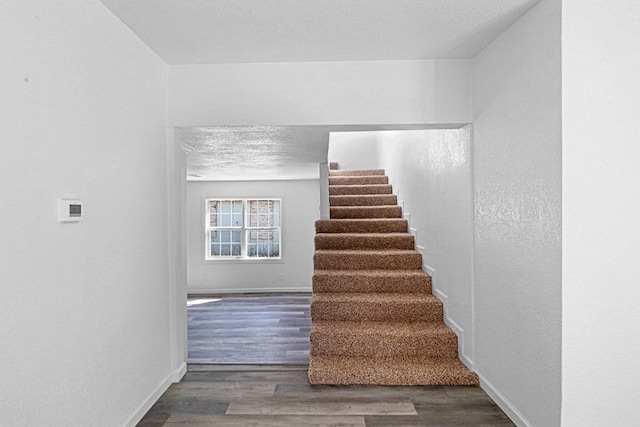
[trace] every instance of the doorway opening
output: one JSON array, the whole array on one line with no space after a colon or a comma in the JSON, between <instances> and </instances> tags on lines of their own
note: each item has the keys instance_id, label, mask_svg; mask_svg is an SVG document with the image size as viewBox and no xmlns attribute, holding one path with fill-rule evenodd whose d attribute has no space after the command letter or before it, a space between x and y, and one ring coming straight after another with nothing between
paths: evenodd
<instances>
[{"instance_id":1,"label":"doorway opening","mask_svg":"<svg viewBox=\"0 0 640 427\"><path fill-rule=\"evenodd\" d=\"M188 348L188 364L245 365L281 365L306 366L309 362L309 336L311 328L310 310L311 292L307 293L262 293L194 295L189 296L187 302Z\"/></svg>"}]
</instances>

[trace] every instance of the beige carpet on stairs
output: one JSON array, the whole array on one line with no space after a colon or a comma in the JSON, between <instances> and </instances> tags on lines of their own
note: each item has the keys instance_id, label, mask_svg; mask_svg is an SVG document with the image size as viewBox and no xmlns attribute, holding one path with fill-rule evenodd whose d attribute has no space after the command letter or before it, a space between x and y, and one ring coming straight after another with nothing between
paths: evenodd
<instances>
[{"instance_id":1,"label":"beige carpet on stairs","mask_svg":"<svg viewBox=\"0 0 640 427\"><path fill-rule=\"evenodd\" d=\"M336 163L330 163L329 179L330 219L317 221L316 228L313 283L311 346L309 379L312 384L444 385L478 385L478 377L459 362L457 336L443 322L443 305L431 292L431 277L422 270L422 255L415 250L414 237L408 233L408 226L383 170L339 170Z\"/></svg>"}]
</instances>

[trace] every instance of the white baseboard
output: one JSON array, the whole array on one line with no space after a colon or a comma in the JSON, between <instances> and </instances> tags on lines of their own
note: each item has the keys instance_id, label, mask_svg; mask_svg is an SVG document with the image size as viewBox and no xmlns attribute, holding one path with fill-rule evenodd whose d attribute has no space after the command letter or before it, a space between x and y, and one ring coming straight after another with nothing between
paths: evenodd
<instances>
[{"instance_id":1,"label":"white baseboard","mask_svg":"<svg viewBox=\"0 0 640 427\"><path fill-rule=\"evenodd\" d=\"M432 267L426 264L423 264L423 270L427 273L433 278L435 274L435 269ZM419 246L419 244L417 247L420 252L422 253L424 259L424 253L425 249L423 246Z\"/></svg>"},{"instance_id":2,"label":"white baseboard","mask_svg":"<svg viewBox=\"0 0 640 427\"><path fill-rule=\"evenodd\" d=\"M173 383L175 378L181 378L185 374L180 375L180 373L183 369L186 374L186 363L183 363L177 370L169 374L156 388L149 396L138 408L125 424L128 427L135 427L138 423L169 387Z\"/></svg>"},{"instance_id":3,"label":"white baseboard","mask_svg":"<svg viewBox=\"0 0 640 427\"><path fill-rule=\"evenodd\" d=\"M432 292L443 304L444 312L444 323L455 332L458 338L458 351L460 359L462 362L469 370L474 371L474 363L472 359L466 355L465 350L464 329L448 316L448 295L433 287ZM434 272L434 269L429 269Z\"/></svg>"},{"instance_id":4,"label":"white baseboard","mask_svg":"<svg viewBox=\"0 0 640 427\"><path fill-rule=\"evenodd\" d=\"M312 292L312 286L307 287L298 287L294 288L290 287L281 287L259 288L219 288L197 289L187 289L187 295L212 294L242 293L258 293L281 292L290 292L294 293L299 292Z\"/></svg>"},{"instance_id":5,"label":"white baseboard","mask_svg":"<svg viewBox=\"0 0 640 427\"><path fill-rule=\"evenodd\" d=\"M480 373L476 372L480 380L480 386L505 413L518 427L532 427L532 425L524 416L521 412L517 410L515 406L501 393Z\"/></svg>"},{"instance_id":6,"label":"white baseboard","mask_svg":"<svg viewBox=\"0 0 640 427\"><path fill-rule=\"evenodd\" d=\"M186 362L182 362L182 363L178 368L173 374L172 382L175 383L179 383L186 374L187 370L187 364Z\"/></svg>"},{"instance_id":7,"label":"white baseboard","mask_svg":"<svg viewBox=\"0 0 640 427\"><path fill-rule=\"evenodd\" d=\"M415 241L418 241L418 230L414 228L409 227L409 233L414 236ZM417 245L418 250L422 249L423 252L425 248L421 246ZM424 252L423 255L424 257Z\"/></svg>"}]
</instances>

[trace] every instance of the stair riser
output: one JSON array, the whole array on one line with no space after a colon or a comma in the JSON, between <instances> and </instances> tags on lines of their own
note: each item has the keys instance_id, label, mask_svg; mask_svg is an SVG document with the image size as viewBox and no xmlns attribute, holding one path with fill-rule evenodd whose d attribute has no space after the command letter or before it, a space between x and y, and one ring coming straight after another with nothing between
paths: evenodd
<instances>
[{"instance_id":1,"label":"stair riser","mask_svg":"<svg viewBox=\"0 0 640 427\"><path fill-rule=\"evenodd\" d=\"M397 196L393 195L368 195L364 196L343 195L339 196L329 196L329 203L331 207L340 206L393 206L397 205Z\"/></svg>"},{"instance_id":2,"label":"stair riser","mask_svg":"<svg viewBox=\"0 0 640 427\"><path fill-rule=\"evenodd\" d=\"M316 253L314 256L314 269L345 270L417 270L422 268L422 261L420 253L406 254L362 254L358 253L350 254L325 252L327 253Z\"/></svg>"},{"instance_id":3,"label":"stair riser","mask_svg":"<svg viewBox=\"0 0 640 427\"><path fill-rule=\"evenodd\" d=\"M408 225L406 220L402 219L398 219L373 221L345 220L334 219L332 220L318 220L315 225L317 233L404 233L408 232Z\"/></svg>"},{"instance_id":4,"label":"stair riser","mask_svg":"<svg viewBox=\"0 0 640 427\"><path fill-rule=\"evenodd\" d=\"M312 321L316 320L339 321L361 321L416 322L421 321L434 323L443 321L443 313L442 304L429 302L417 301L412 303L396 302L382 304L378 303L359 301L351 301L331 302L312 300L311 307L311 315Z\"/></svg>"},{"instance_id":5,"label":"stair riser","mask_svg":"<svg viewBox=\"0 0 640 427\"><path fill-rule=\"evenodd\" d=\"M402 218L402 208L399 206L386 206L382 207L375 206L371 207L330 207L330 218L335 219L353 219L376 218Z\"/></svg>"},{"instance_id":6,"label":"stair riser","mask_svg":"<svg viewBox=\"0 0 640 427\"><path fill-rule=\"evenodd\" d=\"M392 185L338 185L329 185L329 195L357 195L380 194L392 194Z\"/></svg>"},{"instance_id":7,"label":"stair riser","mask_svg":"<svg viewBox=\"0 0 640 427\"><path fill-rule=\"evenodd\" d=\"M460 386L465 385L476 386L480 383L477 375L469 371L458 361L454 359L425 358L424 362L406 357L402 358L402 364L391 364L380 358L345 358L338 356L320 356L311 357L309 368L309 380L311 384L332 384L336 385L359 384L398 385L455 385Z\"/></svg>"},{"instance_id":8,"label":"stair riser","mask_svg":"<svg viewBox=\"0 0 640 427\"><path fill-rule=\"evenodd\" d=\"M444 358L454 358L458 357L457 337L453 333L442 336L408 336L396 337L385 335L372 334L362 335L337 335L312 332L310 337L311 347L311 355L332 355L372 357L399 356L403 355Z\"/></svg>"},{"instance_id":9,"label":"stair riser","mask_svg":"<svg viewBox=\"0 0 640 427\"><path fill-rule=\"evenodd\" d=\"M385 169L367 169L365 170L329 170L329 177L338 176L373 176L380 175L385 176Z\"/></svg>"},{"instance_id":10,"label":"stair riser","mask_svg":"<svg viewBox=\"0 0 640 427\"><path fill-rule=\"evenodd\" d=\"M322 234L315 237L315 249L334 249L338 250L359 249L396 249L409 250L414 249L414 238L411 234L387 235L378 236L372 235L364 235L352 234L348 235L340 234Z\"/></svg>"},{"instance_id":11,"label":"stair riser","mask_svg":"<svg viewBox=\"0 0 640 427\"><path fill-rule=\"evenodd\" d=\"M375 293L417 293L421 292L428 293L432 293L431 284L431 278L426 275L422 276L389 278L390 277L355 277L348 275L339 275L331 276L314 274L312 280L313 292L320 293L364 293L368 292Z\"/></svg>"},{"instance_id":12,"label":"stair riser","mask_svg":"<svg viewBox=\"0 0 640 427\"><path fill-rule=\"evenodd\" d=\"M333 176L329 178L329 185L359 185L382 184L389 184L388 176L359 176L354 177L346 176Z\"/></svg>"}]
</instances>

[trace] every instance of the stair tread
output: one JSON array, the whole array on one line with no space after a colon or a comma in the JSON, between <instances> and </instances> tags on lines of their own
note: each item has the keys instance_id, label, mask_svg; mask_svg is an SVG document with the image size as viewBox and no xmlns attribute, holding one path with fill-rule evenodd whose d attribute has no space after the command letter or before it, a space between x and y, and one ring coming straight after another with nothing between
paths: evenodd
<instances>
[{"instance_id":1,"label":"stair tread","mask_svg":"<svg viewBox=\"0 0 640 427\"><path fill-rule=\"evenodd\" d=\"M325 270L315 269L312 278L313 293L369 293L431 293L431 276L421 269L405 270Z\"/></svg>"},{"instance_id":2,"label":"stair tread","mask_svg":"<svg viewBox=\"0 0 640 427\"><path fill-rule=\"evenodd\" d=\"M321 222L328 222L335 223L339 222L352 223L356 223L360 222L364 223L385 222L397 222L401 221L406 223L408 220L401 218L338 218L334 219L325 219L317 220L316 223Z\"/></svg>"},{"instance_id":3,"label":"stair tread","mask_svg":"<svg viewBox=\"0 0 640 427\"><path fill-rule=\"evenodd\" d=\"M380 194L364 194L360 195L352 194L339 194L330 196L331 199L362 199L360 198L369 199L375 199L386 198L394 195ZM362 184L366 186L373 185L378 185L385 186L389 184ZM348 184L346 185L340 185L343 186L349 186ZM335 185L330 185L333 186Z\"/></svg>"},{"instance_id":4,"label":"stair tread","mask_svg":"<svg viewBox=\"0 0 640 427\"><path fill-rule=\"evenodd\" d=\"M447 326L443 323L417 322L393 322L371 321L346 321L324 320L317 320L313 324L311 333L352 336L353 335L385 335L391 337L428 335L426 336L442 335L455 336L455 333Z\"/></svg>"},{"instance_id":5,"label":"stair tread","mask_svg":"<svg viewBox=\"0 0 640 427\"><path fill-rule=\"evenodd\" d=\"M349 210L385 210L392 209L394 210L401 209L399 205L393 204L395 205L334 205L329 207L332 209L336 209L348 211Z\"/></svg>"},{"instance_id":6,"label":"stair tread","mask_svg":"<svg viewBox=\"0 0 640 427\"><path fill-rule=\"evenodd\" d=\"M316 233L316 237L320 239L359 239L376 239L380 240L389 239L395 240L399 239L408 240L413 240L413 235L410 233Z\"/></svg>"},{"instance_id":7,"label":"stair tread","mask_svg":"<svg viewBox=\"0 0 640 427\"><path fill-rule=\"evenodd\" d=\"M356 206L360 207L369 206L397 206L397 196L392 194L375 194L353 195L341 195L329 195L329 206L332 207Z\"/></svg>"},{"instance_id":8,"label":"stair tread","mask_svg":"<svg viewBox=\"0 0 640 427\"><path fill-rule=\"evenodd\" d=\"M339 238L343 237L347 238L352 236L360 238L361 237L379 237L383 238L388 237L402 237L407 236L411 237L412 234L405 232L400 232L378 233L369 232L361 233L331 233L321 232L316 234L316 236L328 237L333 238Z\"/></svg>"},{"instance_id":9,"label":"stair tread","mask_svg":"<svg viewBox=\"0 0 640 427\"><path fill-rule=\"evenodd\" d=\"M314 275L323 276L351 276L355 277L359 276L370 277L385 277L408 276L425 276L430 277L427 273L421 270L332 270L329 269L325 270L318 270L314 271Z\"/></svg>"},{"instance_id":10,"label":"stair tread","mask_svg":"<svg viewBox=\"0 0 640 427\"><path fill-rule=\"evenodd\" d=\"M402 223L405 227L407 224L407 220L403 218L332 218L330 219L320 219L316 221L316 227L318 224L323 225L327 225L331 224L340 225L371 225L377 222L382 225L387 224L391 224Z\"/></svg>"},{"instance_id":11,"label":"stair tread","mask_svg":"<svg viewBox=\"0 0 640 427\"><path fill-rule=\"evenodd\" d=\"M312 296L312 301L321 302L326 302L335 303L342 302L377 303L432 303L441 304L440 300L432 294L422 293L356 293L342 292L340 293L317 293Z\"/></svg>"},{"instance_id":12,"label":"stair tread","mask_svg":"<svg viewBox=\"0 0 640 427\"><path fill-rule=\"evenodd\" d=\"M311 384L368 384L391 385L479 385L478 376L471 372L457 358L437 358L414 356L373 357L326 355L314 355L311 359L309 367L309 379Z\"/></svg>"},{"instance_id":13,"label":"stair tread","mask_svg":"<svg viewBox=\"0 0 640 427\"><path fill-rule=\"evenodd\" d=\"M387 195L392 195L392 186L389 184L359 184L357 185L329 185L328 188L330 196L341 195L372 195L376 194Z\"/></svg>"},{"instance_id":14,"label":"stair tread","mask_svg":"<svg viewBox=\"0 0 640 427\"><path fill-rule=\"evenodd\" d=\"M379 256L394 255L392 256L401 255L406 255L421 254L417 251L412 249L368 249L341 249L337 250L331 249L319 249L315 251L315 255L322 255L326 254L339 255L339 254L346 255L358 254L367 255L375 255Z\"/></svg>"},{"instance_id":15,"label":"stair tread","mask_svg":"<svg viewBox=\"0 0 640 427\"><path fill-rule=\"evenodd\" d=\"M329 171L329 176L374 176L385 175L385 169L333 169Z\"/></svg>"},{"instance_id":16,"label":"stair tread","mask_svg":"<svg viewBox=\"0 0 640 427\"><path fill-rule=\"evenodd\" d=\"M340 188L347 187L351 188L364 187L383 188L387 188L392 187L391 184L332 184L328 186L330 187L328 188Z\"/></svg>"},{"instance_id":17,"label":"stair tread","mask_svg":"<svg viewBox=\"0 0 640 427\"><path fill-rule=\"evenodd\" d=\"M385 175L370 175L368 176L329 176L329 185L352 184L388 184L390 179Z\"/></svg>"}]
</instances>

